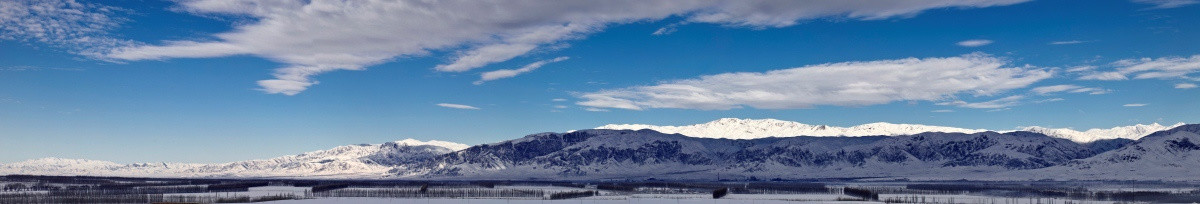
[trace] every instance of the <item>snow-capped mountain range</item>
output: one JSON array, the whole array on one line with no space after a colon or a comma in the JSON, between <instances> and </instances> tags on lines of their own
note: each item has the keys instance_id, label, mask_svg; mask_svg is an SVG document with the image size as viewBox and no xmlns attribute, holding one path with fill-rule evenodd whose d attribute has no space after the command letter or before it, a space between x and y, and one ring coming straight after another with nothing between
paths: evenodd
<instances>
[{"instance_id":1,"label":"snow-capped mountain range","mask_svg":"<svg viewBox=\"0 0 1200 204\"><path fill-rule=\"evenodd\" d=\"M983 129L970 129L936 126L905 124L896 124L880 122L847 127L842 127L822 125L811 125L797 122L772 119L751 119L723 118L706 123L682 126L662 126L639 124L611 124L598 127L593 129L634 130L649 129L668 134L680 134L694 137L707 138L746 139L754 139L770 137L815 136L890 136L914 134L928 132L973 133L988 131Z\"/></svg>"},{"instance_id":2,"label":"snow-capped mountain range","mask_svg":"<svg viewBox=\"0 0 1200 204\"><path fill-rule=\"evenodd\" d=\"M391 176L388 172L395 171L397 163L417 161L467 148L467 145L436 140L424 141L407 139L381 144L368 144L339 146L335 148L267 159L214 164L176 163L149 163L119 164L114 162L78 159L46 158L6 164L0 164L0 175L16 174L37 175L125 176L130 177L285 177L374 178Z\"/></svg>"},{"instance_id":3,"label":"snow-capped mountain range","mask_svg":"<svg viewBox=\"0 0 1200 204\"><path fill-rule=\"evenodd\" d=\"M1155 124L1083 131L1029 127L1019 131L994 131L922 125L875 123L849 127L832 127L769 119L727 119L687 126L607 125L600 128L559 133L540 133L501 142L471 146L443 141L421 141L409 139L379 144L350 145L283 157L216 164L164 163L119 164L105 161L47 158L0 165L0 174L114 176L139 177L280 178L286 177L380 179L631 179L711 179L719 175L723 179L775 178L794 179L825 178L990 179L998 180L1071 179L1200 180L1200 176L1190 169L1200 169L1200 147L1191 141L1200 141L1200 124L1163 126Z\"/></svg>"},{"instance_id":4,"label":"snow-capped mountain range","mask_svg":"<svg viewBox=\"0 0 1200 204\"><path fill-rule=\"evenodd\" d=\"M611 124L598 127L594 129L632 130L649 129L665 133L676 133L694 137L709 138L744 139L753 139L771 137L813 136L885 136L908 135L929 132L964 133L975 133L988 131L1003 132L1025 131L1045 134L1053 137L1062 138L1081 143L1086 143L1100 140L1121 138L1134 140L1157 131L1169 129L1183 125L1183 123L1168 126L1164 126L1157 123L1146 125L1139 124L1130 126L1124 126L1107 129L1092 129L1084 131L1079 131L1067 128L1060 128L1054 129L1035 126L1021 128L1017 130L994 130L976 129L910 124L897 124L882 122L872 123L848 127L842 127L822 125L811 125L797 122L771 119L751 119L724 118L701 124L679 126L663 126L639 124Z\"/></svg>"},{"instance_id":5,"label":"snow-capped mountain range","mask_svg":"<svg viewBox=\"0 0 1200 204\"><path fill-rule=\"evenodd\" d=\"M1066 180L1200 180L1200 161L1200 146L1190 141L1200 141L1200 123L1156 132L1136 140L1122 139L1097 140L1090 143L1080 143L1028 131L961 133L929 132L909 135L842 137L816 136L776 137L752 139L733 139L703 138L661 133L653 130L615 130L595 129L561 133L541 133L503 142L476 146L407 166L418 179L532 179L545 180L664 179L668 180L759 179L791 179L854 178L932 180L1020 180L1043 179Z\"/></svg>"}]
</instances>

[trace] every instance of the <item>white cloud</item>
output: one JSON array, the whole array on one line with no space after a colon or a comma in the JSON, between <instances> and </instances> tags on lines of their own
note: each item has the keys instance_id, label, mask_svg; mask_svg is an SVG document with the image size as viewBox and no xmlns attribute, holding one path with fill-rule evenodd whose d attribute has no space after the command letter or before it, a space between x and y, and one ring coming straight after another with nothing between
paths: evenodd
<instances>
[{"instance_id":1,"label":"white cloud","mask_svg":"<svg viewBox=\"0 0 1200 204\"><path fill-rule=\"evenodd\" d=\"M1040 94L1045 94L1065 91L1077 89L1082 88L1084 88L1076 85L1055 85L1051 86L1046 86L1038 87L1031 89L1031 91Z\"/></svg>"},{"instance_id":2,"label":"white cloud","mask_svg":"<svg viewBox=\"0 0 1200 204\"><path fill-rule=\"evenodd\" d=\"M1078 78L1084 80L1127 80L1131 74L1133 79L1161 79L1184 78L1189 74L1200 72L1200 55L1194 55L1190 57L1172 57L1152 58L1130 59L1121 60L1111 63L1111 66L1117 67L1112 71L1096 72L1084 75Z\"/></svg>"},{"instance_id":3,"label":"white cloud","mask_svg":"<svg viewBox=\"0 0 1200 204\"><path fill-rule=\"evenodd\" d=\"M652 35L665 35L673 33L677 31L677 24L672 24L665 26L658 29L654 32L653 31Z\"/></svg>"},{"instance_id":4,"label":"white cloud","mask_svg":"<svg viewBox=\"0 0 1200 204\"><path fill-rule=\"evenodd\" d=\"M956 43L957 45L965 47L977 47L987 45L993 43L993 41L984 39L975 39L971 40L967 40Z\"/></svg>"},{"instance_id":5,"label":"white cloud","mask_svg":"<svg viewBox=\"0 0 1200 204\"><path fill-rule=\"evenodd\" d=\"M953 110L945 109L942 109L938 110L934 110L930 112L939 113L945 113L954 112Z\"/></svg>"},{"instance_id":6,"label":"white cloud","mask_svg":"<svg viewBox=\"0 0 1200 204\"><path fill-rule=\"evenodd\" d=\"M1130 104L1125 104L1122 106L1127 107L1140 107L1148 105L1148 104L1137 103L1134 103Z\"/></svg>"},{"instance_id":7,"label":"white cloud","mask_svg":"<svg viewBox=\"0 0 1200 204\"><path fill-rule=\"evenodd\" d=\"M1179 89L1190 89L1199 87L1195 84L1191 83L1179 83L1174 86L1174 88Z\"/></svg>"},{"instance_id":8,"label":"white cloud","mask_svg":"<svg viewBox=\"0 0 1200 204\"><path fill-rule=\"evenodd\" d=\"M568 106L562 105L556 105L552 107L559 109L563 109L568 108Z\"/></svg>"},{"instance_id":9,"label":"white cloud","mask_svg":"<svg viewBox=\"0 0 1200 204\"><path fill-rule=\"evenodd\" d=\"M481 109L473 106L458 104L444 103L440 103L435 105L448 108L461 109L478 110Z\"/></svg>"},{"instance_id":10,"label":"white cloud","mask_svg":"<svg viewBox=\"0 0 1200 204\"><path fill-rule=\"evenodd\" d=\"M1150 9L1161 9L1176 8L1190 5L1200 3L1200 0L1131 0L1136 3L1148 4L1155 5Z\"/></svg>"},{"instance_id":11,"label":"white cloud","mask_svg":"<svg viewBox=\"0 0 1200 204\"><path fill-rule=\"evenodd\" d=\"M1110 93L1112 90L1100 88L1088 87L1087 88L1083 88L1075 89L1068 92L1073 93L1087 93L1093 95L1098 95Z\"/></svg>"},{"instance_id":12,"label":"white cloud","mask_svg":"<svg viewBox=\"0 0 1200 204\"><path fill-rule=\"evenodd\" d=\"M29 66L8 66L6 67L0 67L0 71L12 71L16 72L25 71L42 71L46 70L61 71L82 71L85 69L77 68L71 68L51 67Z\"/></svg>"},{"instance_id":13,"label":"white cloud","mask_svg":"<svg viewBox=\"0 0 1200 204\"><path fill-rule=\"evenodd\" d=\"M581 94L582 101L576 104L591 107L639 110L647 108L671 108L716 110L737 108L745 106L763 109L783 109L806 108L818 105L857 106L883 104L895 101L935 101L947 99L959 94L982 96L997 94L1008 90L1027 87L1035 82L1051 77L1051 71L1027 67L1006 67L1006 61L984 54L969 54L955 57L848 62L823 64L763 72L741 72L702 76L698 78L664 82L651 86L640 86Z\"/></svg>"},{"instance_id":14,"label":"white cloud","mask_svg":"<svg viewBox=\"0 0 1200 204\"><path fill-rule=\"evenodd\" d=\"M599 108L590 107L585 109L586 111L595 112L607 112L610 110Z\"/></svg>"},{"instance_id":15,"label":"white cloud","mask_svg":"<svg viewBox=\"0 0 1200 204\"><path fill-rule=\"evenodd\" d=\"M1069 40L1071 41L1054 41L1049 43L1049 44L1054 45L1065 45L1076 44L1085 43L1085 41L1073 40Z\"/></svg>"},{"instance_id":16,"label":"white cloud","mask_svg":"<svg viewBox=\"0 0 1200 204\"><path fill-rule=\"evenodd\" d=\"M74 0L43 0L33 1L19 0L17 1L0 1L0 40L16 40L30 42L36 42L58 48L66 49L70 52L90 57L97 57L99 52L116 47L129 45L130 42L109 37L108 32L126 20L109 16L124 11L118 8L91 3L81 3Z\"/></svg>"},{"instance_id":17,"label":"white cloud","mask_svg":"<svg viewBox=\"0 0 1200 204\"><path fill-rule=\"evenodd\" d=\"M985 112L997 112L1002 111L1011 110L1011 108L997 108L999 109L994 109L988 110Z\"/></svg>"},{"instance_id":18,"label":"white cloud","mask_svg":"<svg viewBox=\"0 0 1200 204\"><path fill-rule=\"evenodd\" d=\"M408 0L404 1L214 0L180 0L178 10L201 15L247 17L254 19L249 23L237 24L229 31L198 40L170 41L150 45L128 46L110 50L105 56L117 60L145 60L179 58L204 58L240 55L252 55L287 64L275 72L275 79L259 81L259 85L268 93L296 94L317 83L312 77L318 74L339 70L359 70L397 58L427 55L433 51L448 51L456 54L450 62L434 67L439 71L462 72L522 56L547 46L562 45L564 41L581 38L615 24L661 20L675 15L685 19L683 23L712 23L735 27L750 27L757 28L790 26L801 20L828 18L874 20L912 16L929 9L948 8L976 8L1017 4L1028 0L947 0L901 1L885 3L869 0L823 1L778 1L640 0L594 1L524 1L512 0L478 1L457 0L437 1Z\"/></svg>"},{"instance_id":19,"label":"white cloud","mask_svg":"<svg viewBox=\"0 0 1200 204\"><path fill-rule=\"evenodd\" d=\"M1020 104L1020 100L1024 99L1025 97L1021 95L1015 95L992 100L983 102L967 102L959 100L946 102L940 102L936 105L943 105L956 106L965 108L988 109L998 109L1005 108L1013 106Z\"/></svg>"},{"instance_id":20,"label":"white cloud","mask_svg":"<svg viewBox=\"0 0 1200 204\"><path fill-rule=\"evenodd\" d=\"M567 101L567 99L561 98L554 98L556 99L552 99L552 101L557 102L563 102Z\"/></svg>"},{"instance_id":21,"label":"white cloud","mask_svg":"<svg viewBox=\"0 0 1200 204\"><path fill-rule=\"evenodd\" d=\"M1088 93L1094 95L1105 94L1111 92L1111 90L1101 88L1089 87L1084 87L1073 85L1065 84L1067 85L1057 85L1037 87L1030 90L1033 92L1044 95L1047 94L1060 92L1079 93Z\"/></svg>"},{"instance_id":22,"label":"white cloud","mask_svg":"<svg viewBox=\"0 0 1200 204\"><path fill-rule=\"evenodd\" d=\"M485 82L499 79L515 77L517 75L528 72L533 71L549 63L558 62L563 61L569 59L569 57L559 57L554 59L538 61L527 65L521 68L517 69L505 69L487 72L481 74L481 79L474 82L475 85L479 85Z\"/></svg>"},{"instance_id":23,"label":"white cloud","mask_svg":"<svg viewBox=\"0 0 1200 204\"><path fill-rule=\"evenodd\" d=\"M1034 101L1034 103L1045 103L1050 102L1063 101L1066 99L1060 98L1049 98L1051 99L1046 99L1042 100Z\"/></svg>"}]
</instances>

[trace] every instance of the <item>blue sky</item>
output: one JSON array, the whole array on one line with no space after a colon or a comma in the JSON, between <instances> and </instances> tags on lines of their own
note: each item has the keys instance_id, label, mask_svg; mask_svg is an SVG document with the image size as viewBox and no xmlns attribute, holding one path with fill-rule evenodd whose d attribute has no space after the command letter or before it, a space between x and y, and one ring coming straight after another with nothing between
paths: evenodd
<instances>
[{"instance_id":1,"label":"blue sky","mask_svg":"<svg viewBox=\"0 0 1200 204\"><path fill-rule=\"evenodd\" d=\"M647 1L617 2L443 2L430 4L306 1L257 2L216 0L71 2L73 1L4 1L0 10L0 163L44 157L82 158L126 162L220 162L273 157L349 144L378 143L409 138L479 144L515 138L531 133L590 128L611 123L674 125L701 123L724 117L781 119L813 124L847 126L875 122L908 123L1003 130L1023 126L1097 128L1152 123L1200 123L1200 39L1200 7L1195 0L1078 1L923 1L878 6L872 2Z\"/></svg>"}]
</instances>

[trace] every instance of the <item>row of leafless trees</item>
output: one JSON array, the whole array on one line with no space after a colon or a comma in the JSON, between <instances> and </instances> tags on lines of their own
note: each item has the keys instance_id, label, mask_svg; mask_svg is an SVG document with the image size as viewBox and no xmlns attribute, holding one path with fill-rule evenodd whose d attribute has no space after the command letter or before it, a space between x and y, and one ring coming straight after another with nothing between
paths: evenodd
<instances>
[{"instance_id":1,"label":"row of leafless trees","mask_svg":"<svg viewBox=\"0 0 1200 204\"><path fill-rule=\"evenodd\" d=\"M541 190L505 189L471 188L437 189L430 188L423 191L418 188L381 188L377 189L365 188L353 188L349 189L340 189L321 192L314 192L310 194L314 197L384 197L407 198L512 198L542 198L546 195L545 191Z\"/></svg>"},{"instance_id":2,"label":"row of leafless trees","mask_svg":"<svg viewBox=\"0 0 1200 204\"><path fill-rule=\"evenodd\" d=\"M567 192L561 192L553 193L548 196L548 199L554 200L578 198L595 196L597 195L597 191L571 191Z\"/></svg>"},{"instance_id":3,"label":"row of leafless trees","mask_svg":"<svg viewBox=\"0 0 1200 204\"><path fill-rule=\"evenodd\" d=\"M82 189L66 190L48 191L48 194L52 196L80 196L103 195L115 195L138 194L161 194L184 193L199 193L212 192L207 189L207 186L197 185L191 185L187 186L163 186L145 187L122 189Z\"/></svg>"},{"instance_id":4,"label":"row of leafless trees","mask_svg":"<svg viewBox=\"0 0 1200 204\"><path fill-rule=\"evenodd\" d=\"M879 194L866 189L852 188L844 188L843 190L843 194L846 195L855 197L860 198L866 200L875 201L879 200Z\"/></svg>"}]
</instances>

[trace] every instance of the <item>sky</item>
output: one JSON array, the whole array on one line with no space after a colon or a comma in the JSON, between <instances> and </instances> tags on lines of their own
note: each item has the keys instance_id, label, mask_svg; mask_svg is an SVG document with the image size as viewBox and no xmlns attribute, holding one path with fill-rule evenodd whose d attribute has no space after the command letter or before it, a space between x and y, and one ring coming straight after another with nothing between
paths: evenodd
<instances>
[{"instance_id":1,"label":"sky","mask_svg":"<svg viewBox=\"0 0 1200 204\"><path fill-rule=\"evenodd\" d=\"M238 0L116 1L19 0L0 3L0 163L47 157L90 159L120 162L224 162L275 157L351 144L380 143L408 138L475 144L492 143L541 132L559 132L615 124L687 125L723 118L771 118L813 124L848 126L876 122L904 123L1000 130L1029 126L1083 129L1155 123L1200 123L1200 0L1028 1L1024 0L818 1L422 1Z\"/></svg>"}]
</instances>

